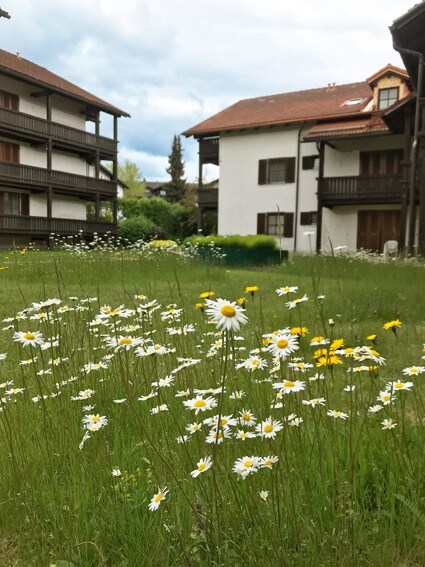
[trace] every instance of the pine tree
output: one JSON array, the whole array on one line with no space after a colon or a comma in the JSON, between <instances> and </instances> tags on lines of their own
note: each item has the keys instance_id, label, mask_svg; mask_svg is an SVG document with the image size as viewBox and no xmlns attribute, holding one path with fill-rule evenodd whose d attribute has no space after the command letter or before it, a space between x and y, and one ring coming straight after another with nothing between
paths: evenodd
<instances>
[{"instance_id":1,"label":"pine tree","mask_svg":"<svg viewBox=\"0 0 425 567\"><path fill-rule=\"evenodd\" d=\"M184 198L186 190L186 181L184 178L184 167L183 154L180 136L174 134L172 145L171 152L168 158L169 167L165 171L170 175L171 180L167 185L167 200L171 202L179 202Z\"/></svg>"}]
</instances>

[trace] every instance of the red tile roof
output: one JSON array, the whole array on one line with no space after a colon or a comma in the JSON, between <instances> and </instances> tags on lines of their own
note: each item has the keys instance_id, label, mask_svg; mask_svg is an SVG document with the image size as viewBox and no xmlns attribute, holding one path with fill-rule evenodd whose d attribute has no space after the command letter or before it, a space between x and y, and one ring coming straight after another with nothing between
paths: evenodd
<instances>
[{"instance_id":1,"label":"red tile roof","mask_svg":"<svg viewBox=\"0 0 425 567\"><path fill-rule=\"evenodd\" d=\"M10 72L13 75L18 75L24 79L43 88L50 89L61 93L94 106L99 109L109 113L121 116L130 116L126 112L112 105L79 87L46 69L30 61L19 56L0 49L0 71Z\"/></svg>"},{"instance_id":2,"label":"red tile roof","mask_svg":"<svg viewBox=\"0 0 425 567\"><path fill-rule=\"evenodd\" d=\"M401 76L407 79L410 79L408 74L406 70L402 68L394 66L391 64L387 64L387 66L378 71L371 76L365 81L369 84L373 83L374 81L388 73L389 73Z\"/></svg>"},{"instance_id":3,"label":"red tile roof","mask_svg":"<svg viewBox=\"0 0 425 567\"><path fill-rule=\"evenodd\" d=\"M372 98L372 90L366 81L344 85L332 85L328 87L242 100L184 132L185 136L194 136L218 134L219 132L291 123L303 121L320 120L357 115L369 111ZM360 99L360 103L347 105L346 101Z\"/></svg>"},{"instance_id":4,"label":"red tile roof","mask_svg":"<svg viewBox=\"0 0 425 567\"><path fill-rule=\"evenodd\" d=\"M310 141L342 137L362 136L386 133L390 132L389 129L379 116L375 115L373 116L362 119L328 122L316 124L305 134L304 139Z\"/></svg>"}]
</instances>

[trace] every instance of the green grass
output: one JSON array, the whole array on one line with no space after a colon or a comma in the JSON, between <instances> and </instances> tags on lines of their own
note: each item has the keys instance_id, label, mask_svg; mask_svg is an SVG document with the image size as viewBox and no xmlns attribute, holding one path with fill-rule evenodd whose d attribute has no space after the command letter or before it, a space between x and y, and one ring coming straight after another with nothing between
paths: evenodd
<instances>
[{"instance_id":1,"label":"green grass","mask_svg":"<svg viewBox=\"0 0 425 567\"><path fill-rule=\"evenodd\" d=\"M114 566L173 565L406 566L425 565L424 375L403 377L403 368L421 364L425 339L424 266L400 263L382 264L342 258L297 257L282 266L258 270L227 270L171 253L126 251L81 253L31 252L1 254L0 264L9 268L0 272L0 318L13 317L33 303L57 297L62 303L26 311L27 318L1 324L10 327L0 334L0 351L8 354L0 363L4 382L14 381L2 389L25 388L21 393L3 394L0 422L0 513L1 545L0 565ZM260 423L271 416L284 424L274 439L258 437L242 441L232 437L218 445L207 443L208 423L181 444L175 438L187 434L186 425L216 415L237 417L242 410L250 410ZM231 301L243 297L246 285L261 288L246 304L247 324L241 327L242 342L215 328L195 305L206 290ZM376 348L387 363L369 372L348 372L351 367L376 364L340 355L342 364L317 367L309 340L316 335L343 340L345 348L366 345ZM273 359L263 343L263 335L279 329L306 326L309 333L299 339L299 348L272 373ZM130 335L171 349L168 354L137 357L135 352L108 348L106 340ZM387 383L399 380L415 383L411 391L398 391L394 402L373 416L367 412ZM183 400L195 398L194 389L212 389L225 385L225 393L211 393L218 407L197 415L184 407ZM279 456L271 470L263 468L243 479L232 470L237 458ZM45 339L58 337L59 344L46 350L14 342L13 332L38 330ZM99 317L102 307L134 309L155 298L162 307L110 316L99 325L88 325ZM278 391L272 383L303 380L305 390L282 396L283 407L271 408ZM82 417L99 414L109 422L78 447L85 433ZM237 367L254 348L268 368L252 371ZM213 467L193 479L189 474L203 457L213 457ZM166 486L170 491L155 512L147 508L157 490ZM297 357L315 366L304 373L296 372L289 365ZM279 297L274 290L285 285L300 287L296 294ZM194 333L170 335L166 328L178 328L193 323ZM306 293L310 299L289 310L284 303ZM395 332L381 328L385 322L396 319L404 322ZM324 397L327 405L312 408L301 401ZM200 359L198 364L181 369L178 357ZM334 419L325 413L332 408L349 414L347 419ZM83 366L101 361L108 367L86 373ZM393 430L382 430L381 422L390 417L398 424ZM94 391L88 400L71 400L86 388ZM151 386L167 376L175 377L170 387ZM175 322L168 311L170 303L183 310ZM290 413L304 419L299 427L288 425ZM176 397L176 392L191 389L188 398ZM231 392L244 391L242 400L231 398ZM144 402L138 399L152 392L158 394ZM258 495L263 489L270 494L265 502ZM150 412L165 403L169 411ZM308 380L318 371L325 379ZM46 312L47 320L29 318ZM377 333L375 345L365 337ZM111 474L116 467L123 473L118 477ZM356 386L353 392L343 391L347 385ZM32 365L18 363L36 357ZM147 300L134 297L145 293Z\"/></svg>"}]
</instances>

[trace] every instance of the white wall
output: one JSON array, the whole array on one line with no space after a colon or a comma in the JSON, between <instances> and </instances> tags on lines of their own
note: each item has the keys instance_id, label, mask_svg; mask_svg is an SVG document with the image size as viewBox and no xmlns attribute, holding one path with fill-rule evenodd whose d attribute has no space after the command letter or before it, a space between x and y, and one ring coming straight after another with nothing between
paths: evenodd
<instances>
[{"instance_id":1,"label":"white wall","mask_svg":"<svg viewBox=\"0 0 425 567\"><path fill-rule=\"evenodd\" d=\"M78 220L86 220L86 206L85 201L79 199L71 196L53 195L52 208L52 217L57 218L62 218ZM47 217L47 198L46 194L30 194L30 215L33 216Z\"/></svg>"},{"instance_id":2,"label":"white wall","mask_svg":"<svg viewBox=\"0 0 425 567\"><path fill-rule=\"evenodd\" d=\"M276 128L272 128L224 134L220 137L219 161L220 169L219 212L218 234L257 234L257 214L269 212L295 212L296 183L281 183L258 185L258 176L259 160L297 156L299 125ZM317 186L317 170L302 171L300 163L299 204L299 212L317 210L317 200L316 196ZM315 230L315 227L304 227L298 227L298 239L301 250L309 251L308 238L301 235L307 230ZM300 147L301 156L317 154L316 143L302 143ZM283 249L293 250L294 238L282 238Z\"/></svg>"}]
</instances>

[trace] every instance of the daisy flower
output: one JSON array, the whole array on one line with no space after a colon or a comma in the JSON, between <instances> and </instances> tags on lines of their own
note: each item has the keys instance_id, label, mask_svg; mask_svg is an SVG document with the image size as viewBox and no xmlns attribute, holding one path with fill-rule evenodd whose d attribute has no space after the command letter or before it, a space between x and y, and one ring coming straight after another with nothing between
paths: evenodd
<instances>
[{"instance_id":1,"label":"daisy flower","mask_svg":"<svg viewBox=\"0 0 425 567\"><path fill-rule=\"evenodd\" d=\"M379 402L383 403L384 405L388 405L392 403L396 398L395 397L390 391L386 390L380 392L376 399Z\"/></svg>"},{"instance_id":2,"label":"daisy flower","mask_svg":"<svg viewBox=\"0 0 425 567\"><path fill-rule=\"evenodd\" d=\"M377 405L370 406L368 410L368 413L373 414L377 413L383 409L383 406L379 404L375 404Z\"/></svg>"},{"instance_id":3,"label":"daisy flower","mask_svg":"<svg viewBox=\"0 0 425 567\"><path fill-rule=\"evenodd\" d=\"M256 418L252 413L251 411L243 409L243 410L239 412L239 420L240 424L246 426L250 427L254 426L256 422Z\"/></svg>"},{"instance_id":4,"label":"daisy flower","mask_svg":"<svg viewBox=\"0 0 425 567\"><path fill-rule=\"evenodd\" d=\"M169 492L170 491L166 487L162 488L158 487L158 491L152 498L148 507L150 511L156 511L159 507L161 503L166 497L166 496Z\"/></svg>"},{"instance_id":5,"label":"daisy flower","mask_svg":"<svg viewBox=\"0 0 425 567\"><path fill-rule=\"evenodd\" d=\"M244 309L238 305L236 301L232 302L219 298L215 302L206 298L207 307L206 312L211 318L216 325L217 328L230 331L239 331L241 324L245 324L248 320L244 313Z\"/></svg>"},{"instance_id":6,"label":"daisy flower","mask_svg":"<svg viewBox=\"0 0 425 567\"><path fill-rule=\"evenodd\" d=\"M346 419L349 417L348 414L345 413L341 411L333 410L329 410L327 411L327 415L328 415L335 418Z\"/></svg>"},{"instance_id":7,"label":"daisy flower","mask_svg":"<svg viewBox=\"0 0 425 567\"><path fill-rule=\"evenodd\" d=\"M277 432L283 429L282 422L278 420L274 420L270 415L268 418L256 426L256 431L259 436L265 438L275 438Z\"/></svg>"},{"instance_id":8,"label":"daisy flower","mask_svg":"<svg viewBox=\"0 0 425 567\"><path fill-rule=\"evenodd\" d=\"M236 369L243 368L252 371L259 369L263 369L267 367L267 364L265 360L260 358L257 356L250 356L250 357L241 363L236 366Z\"/></svg>"},{"instance_id":9,"label":"daisy flower","mask_svg":"<svg viewBox=\"0 0 425 567\"><path fill-rule=\"evenodd\" d=\"M276 293L280 296L286 295L289 293L296 293L298 290L298 286L285 286L277 289L276 288Z\"/></svg>"},{"instance_id":10,"label":"daisy flower","mask_svg":"<svg viewBox=\"0 0 425 567\"><path fill-rule=\"evenodd\" d=\"M388 419L384 419L382 423L381 421L381 425L383 425L382 429L384 430L387 429L394 429L397 424L396 422L395 424L391 418Z\"/></svg>"},{"instance_id":11,"label":"daisy flower","mask_svg":"<svg viewBox=\"0 0 425 567\"><path fill-rule=\"evenodd\" d=\"M403 374L408 376L412 376L420 374L425 372L425 367L421 366L411 366L413 367L408 367L403 369Z\"/></svg>"},{"instance_id":12,"label":"daisy flower","mask_svg":"<svg viewBox=\"0 0 425 567\"><path fill-rule=\"evenodd\" d=\"M95 431L99 430L103 427L108 424L108 420L105 416L101 416L98 414L95 415L91 414L92 415L87 415L82 418L83 423L86 429L91 431Z\"/></svg>"},{"instance_id":13,"label":"daisy flower","mask_svg":"<svg viewBox=\"0 0 425 567\"><path fill-rule=\"evenodd\" d=\"M201 430L203 424L201 423L194 422L194 423L189 424L186 426L186 430L191 434L195 433L197 431Z\"/></svg>"},{"instance_id":14,"label":"daisy flower","mask_svg":"<svg viewBox=\"0 0 425 567\"><path fill-rule=\"evenodd\" d=\"M283 394L288 394L292 392L297 392L301 391L305 389L305 382L298 380L294 381L286 380L284 382L280 382L276 383L273 384L273 388L276 389L280 390Z\"/></svg>"},{"instance_id":15,"label":"daisy flower","mask_svg":"<svg viewBox=\"0 0 425 567\"><path fill-rule=\"evenodd\" d=\"M259 491L259 494L260 499L266 502L268 498L269 494L269 492L265 490Z\"/></svg>"},{"instance_id":16,"label":"daisy flower","mask_svg":"<svg viewBox=\"0 0 425 567\"><path fill-rule=\"evenodd\" d=\"M15 342L21 342L25 346L31 345L32 346L41 345L44 343L43 334L38 331L14 332L13 338Z\"/></svg>"},{"instance_id":17,"label":"daisy flower","mask_svg":"<svg viewBox=\"0 0 425 567\"><path fill-rule=\"evenodd\" d=\"M188 400L183 401L184 406L188 409L194 410L196 415L201 411L207 411L217 406L217 400L210 396L206 398L203 398L202 395L197 395L195 398Z\"/></svg>"},{"instance_id":18,"label":"daisy flower","mask_svg":"<svg viewBox=\"0 0 425 567\"><path fill-rule=\"evenodd\" d=\"M242 430L238 430L235 436L236 438L241 440L244 441L247 439L251 438L255 438L255 433L247 431Z\"/></svg>"},{"instance_id":19,"label":"daisy flower","mask_svg":"<svg viewBox=\"0 0 425 567\"><path fill-rule=\"evenodd\" d=\"M122 475L122 473L120 469L118 468L114 468L111 473L113 477L114 476L117 477L121 477Z\"/></svg>"},{"instance_id":20,"label":"daisy flower","mask_svg":"<svg viewBox=\"0 0 425 567\"><path fill-rule=\"evenodd\" d=\"M200 460L197 464L197 468L189 474L193 477L194 478L195 478L199 476L199 475L207 470L212 466L213 462L211 458L212 457L207 456L207 457L200 459Z\"/></svg>"},{"instance_id":21,"label":"daisy flower","mask_svg":"<svg viewBox=\"0 0 425 567\"><path fill-rule=\"evenodd\" d=\"M398 381L392 382L387 385L387 388L393 392L401 390L405 390L410 391L410 389L414 386L413 382L403 382L399 380Z\"/></svg>"},{"instance_id":22,"label":"daisy flower","mask_svg":"<svg viewBox=\"0 0 425 567\"><path fill-rule=\"evenodd\" d=\"M321 397L322 398L316 398L308 400L302 400L302 404L307 405L309 405L314 408L317 405L322 405L324 406L326 401L325 398Z\"/></svg>"},{"instance_id":23,"label":"daisy flower","mask_svg":"<svg viewBox=\"0 0 425 567\"><path fill-rule=\"evenodd\" d=\"M260 462L260 466L263 468L267 468L271 469L275 463L277 463L279 461L279 457L277 456L267 456L263 458L262 458Z\"/></svg>"},{"instance_id":24,"label":"daisy flower","mask_svg":"<svg viewBox=\"0 0 425 567\"><path fill-rule=\"evenodd\" d=\"M286 302L285 305L289 308L287 309L292 309L296 308L296 306L302 302L308 301L308 297L305 293L304 296L300 298L298 298L292 301Z\"/></svg>"},{"instance_id":25,"label":"daisy flower","mask_svg":"<svg viewBox=\"0 0 425 567\"><path fill-rule=\"evenodd\" d=\"M225 438L229 438L233 435L232 434L229 428L229 427L224 427L217 431L217 427L212 429L211 430L206 438L206 443L213 444L213 443L218 445L218 444L222 443Z\"/></svg>"},{"instance_id":26,"label":"daisy flower","mask_svg":"<svg viewBox=\"0 0 425 567\"><path fill-rule=\"evenodd\" d=\"M280 335L282 334L274 335L273 334L269 336L270 340L270 343L267 348L273 356L278 357L284 359L290 354L295 351L299 349L297 342L297 337L288 334Z\"/></svg>"},{"instance_id":27,"label":"daisy flower","mask_svg":"<svg viewBox=\"0 0 425 567\"><path fill-rule=\"evenodd\" d=\"M244 479L250 474L257 472L261 466L262 459L258 457L252 456L250 457L246 456L236 460L233 467L233 472L238 474Z\"/></svg>"}]
</instances>

